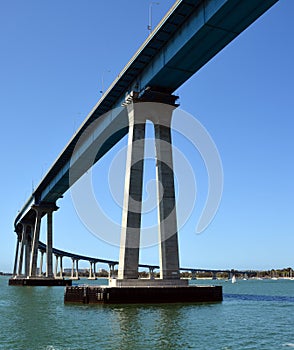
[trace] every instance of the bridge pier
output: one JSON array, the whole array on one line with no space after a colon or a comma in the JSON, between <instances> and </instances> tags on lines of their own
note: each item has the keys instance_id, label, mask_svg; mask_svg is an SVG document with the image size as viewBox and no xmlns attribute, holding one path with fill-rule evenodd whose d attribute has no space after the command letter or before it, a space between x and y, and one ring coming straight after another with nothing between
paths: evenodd
<instances>
[{"instance_id":1,"label":"bridge pier","mask_svg":"<svg viewBox=\"0 0 294 350\"><path fill-rule=\"evenodd\" d=\"M56 261L55 263L55 267L54 278L63 278L63 256L61 255L55 254ZM59 277L58 274L58 264L59 266Z\"/></svg>"},{"instance_id":2,"label":"bridge pier","mask_svg":"<svg viewBox=\"0 0 294 350\"><path fill-rule=\"evenodd\" d=\"M192 270L191 273L191 280L196 280L197 279L196 276L197 271L196 270Z\"/></svg>"},{"instance_id":3,"label":"bridge pier","mask_svg":"<svg viewBox=\"0 0 294 350\"><path fill-rule=\"evenodd\" d=\"M35 212L35 222L33 235L31 256L30 263L29 277L35 278L37 274L37 260L39 240L41 224L41 220L44 214L48 215L47 216L47 244L46 248L47 258L47 262L46 277L52 277L52 212L58 209L55 203L42 203L38 205L33 205L32 208Z\"/></svg>"},{"instance_id":4,"label":"bridge pier","mask_svg":"<svg viewBox=\"0 0 294 350\"><path fill-rule=\"evenodd\" d=\"M153 267L149 267L149 279L154 279L154 268Z\"/></svg>"},{"instance_id":5,"label":"bridge pier","mask_svg":"<svg viewBox=\"0 0 294 350\"><path fill-rule=\"evenodd\" d=\"M91 261L90 262L89 277L88 279L91 280L96 280L96 274L97 273L93 272L93 263L94 265L94 271L95 269L95 263Z\"/></svg>"},{"instance_id":6,"label":"bridge pier","mask_svg":"<svg viewBox=\"0 0 294 350\"><path fill-rule=\"evenodd\" d=\"M110 263L108 264L109 266L109 280L113 278L114 278L114 272L115 268L114 270L115 265L114 263Z\"/></svg>"},{"instance_id":7,"label":"bridge pier","mask_svg":"<svg viewBox=\"0 0 294 350\"><path fill-rule=\"evenodd\" d=\"M160 279L162 284L166 279L169 285L172 280L176 284L187 284L187 281L180 280L177 225L175 195L173 166L172 153L171 122L173 111L178 106L174 103L178 97L173 95L147 89L139 100L137 93L133 92L127 97L125 105L127 107L129 122L128 147L126 165L124 206L123 207L118 280L110 281L112 285L133 283L138 279L141 220L143 176L145 135L146 119L153 121L155 136L156 162L157 201L158 215L159 247L160 267Z\"/></svg>"},{"instance_id":8,"label":"bridge pier","mask_svg":"<svg viewBox=\"0 0 294 350\"><path fill-rule=\"evenodd\" d=\"M72 258L72 264L71 275L71 279L75 280L79 280L78 265L78 259ZM76 267L75 269L75 265L76 263Z\"/></svg>"},{"instance_id":9,"label":"bridge pier","mask_svg":"<svg viewBox=\"0 0 294 350\"><path fill-rule=\"evenodd\" d=\"M55 207L49 206L41 207L35 210L36 215L35 218L35 225L31 222L20 222L21 226L18 226L17 230L22 229L18 233L16 252L14 265L13 276L9 281L9 285L18 285L23 286L27 285L34 286L60 286L71 285L72 280L64 280L63 278L62 256L60 256L60 278L56 279L57 275L58 259L58 255L56 255L57 263L55 267L55 274L53 277L52 270L52 217L50 220L50 213L48 222L47 231L49 231L49 239L47 238L47 244L49 240L49 249L48 248L48 243L45 252L45 247L39 247L39 238L42 214L43 215L53 211ZM43 271L44 253L46 253L46 277L43 276ZM39 252L40 252L39 270L37 266ZM51 249L50 246L50 239L51 241ZM50 258L50 253L51 255L51 261Z\"/></svg>"},{"instance_id":10,"label":"bridge pier","mask_svg":"<svg viewBox=\"0 0 294 350\"><path fill-rule=\"evenodd\" d=\"M29 269L28 267L29 263L31 246L30 243L30 233L29 231L31 226L27 223L22 223L22 224L21 232L16 233L18 234L17 241L15 259L13 273L14 278L18 278L24 275L28 277L28 273ZM25 257L24 259L24 255L25 253Z\"/></svg>"}]
</instances>

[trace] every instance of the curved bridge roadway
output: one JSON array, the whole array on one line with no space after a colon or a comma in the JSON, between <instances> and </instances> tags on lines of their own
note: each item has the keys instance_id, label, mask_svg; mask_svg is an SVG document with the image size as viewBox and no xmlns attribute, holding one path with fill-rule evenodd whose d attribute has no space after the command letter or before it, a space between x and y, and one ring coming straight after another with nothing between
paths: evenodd
<instances>
[{"instance_id":1,"label":"curved bridge roadway","mask_svg":"<svg viewBox=\"0 0 294 350\"><path fill-rule=\"evenodd\" d=\"M107 264L109 267L109 278L114 277L114 273L115 267L119 262L117 261L91 257L68 252L54 248L53 249L53 253L56 258L55 271L54 276L58 278L58 271L59 273L59 277L63 279L63 266L62 259L65 257L71 258L72 262L71 279L79 279L79 272L78 263L80 260L89 262L89 279L96 279L96 263ZM193 280L195 279L197 274L205 273L209 273L213 279L217 279L217 274L222 273L227 274L229 280L233 275L238 274L238 275L249 276L256 271L246 270L236 270L208 269L186 268L180 268L180 271L185 272L190 272ZM42 268L43 264L43 255L46 251L46 246L43 242L39 242L40 260L39 271L39 275L42 276L43 274ZM157 265L139 264L139 267L146 269L149 269L149 278L154 278L154 270L158 270L160 267Z\"/></svg>"}]
</instances>

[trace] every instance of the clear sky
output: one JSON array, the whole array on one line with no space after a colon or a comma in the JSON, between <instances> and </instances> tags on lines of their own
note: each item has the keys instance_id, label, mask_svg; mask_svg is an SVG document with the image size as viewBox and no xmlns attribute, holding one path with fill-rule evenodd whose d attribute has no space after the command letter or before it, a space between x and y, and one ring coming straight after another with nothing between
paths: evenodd
<instances>
[{"instance_id":1,"label":"clear sky","mask_svg":"<svg viewBox=\"0 0 294 350\"><path fill-rule=\"evenodd\" d=\"M293 221L294 197L293 131L294 127L294 43L294 0L282 0L260 18L179 89L181 108L191 114L201 122L213 138L222 160L224 176L223 197L218 211L210 226L199 236L194 232L207 190L204 167L197 154L187 154L195 173L200 198L188 222L180 230L180 258L182 267L258 269L293 267L294 227ZM2 163L0 175L1 193L0 216L0 271L11 271L14 258L16 237L13 231L13 223L18 211L81 123L101 96L100 91L110 84L148 35L148 0L101 1L89 0L40 1L36 0L13 0L0 2L0 76L1 156ZM61 208L54 214L54 243L57 248L87 255L118 260L118 249L100 240L88 231L78 217L69 193L57 203ZM153 25L157 24L174 2L166 0L153 5ZM158 250L154 247L141 250L141 263L158 263ZM93 182L105 181L107 157L95 169ZM106 210L112 212L111 204L105 202ZM64 265L69 267L71 262L65 260Z\"/></svg>"}]
</instances>

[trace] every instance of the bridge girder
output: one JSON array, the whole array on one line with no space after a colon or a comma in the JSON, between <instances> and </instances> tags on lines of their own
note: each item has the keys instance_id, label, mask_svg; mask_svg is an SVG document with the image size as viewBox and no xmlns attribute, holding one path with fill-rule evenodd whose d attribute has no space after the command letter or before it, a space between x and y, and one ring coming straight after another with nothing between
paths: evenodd
<instances>
[{"instance_id":1,"label":"bridge girder","mask_svg":"<svg viewBox=\"0 0 294 350\"><path fill-rule=\"evenodd\" d=\"M257 0L253 1L241 0L178 0L135 54L92 110L78 131L68 143L58 158L49 170L25 205L21 210L15 221L15 226L22 220L30 215L31 205L38 204L43 201L55 203L70 187L68 175L72 153L79 139L87 127L95 120L100 118L102 124L103 120L102 115L114 108L122 105L126 94L133 90L143 93L148 86L171 93L179 87L260 16L279 0ZM99 143L100 153L97 160L103 156L106 152L128 132L127 128L123 128L120 133L112 136L105 145ZM113 127L112 123L117 123L118 119L110 120L104 131Z\"/></svg>"}]
</instances>

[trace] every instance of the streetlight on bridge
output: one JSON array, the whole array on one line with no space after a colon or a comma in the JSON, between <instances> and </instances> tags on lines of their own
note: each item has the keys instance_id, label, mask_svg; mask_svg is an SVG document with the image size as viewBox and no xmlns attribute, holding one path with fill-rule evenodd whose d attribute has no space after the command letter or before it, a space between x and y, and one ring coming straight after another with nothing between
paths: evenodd
<instances>
[{"instance_id":1,"label":"streetlight on bridge","mask_svg":"<svg viewBox=\"0 0 294 350\"><path fill-rule=\"evenodd\" d=\"M152 30L152 8L153 4L158 5L161 3L157 2L150 2L149 5L149 23L147 27L148 31L149 31L149 35L151 34Z\"/></svg>"}]
</instances>

